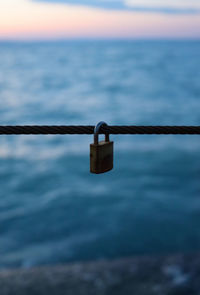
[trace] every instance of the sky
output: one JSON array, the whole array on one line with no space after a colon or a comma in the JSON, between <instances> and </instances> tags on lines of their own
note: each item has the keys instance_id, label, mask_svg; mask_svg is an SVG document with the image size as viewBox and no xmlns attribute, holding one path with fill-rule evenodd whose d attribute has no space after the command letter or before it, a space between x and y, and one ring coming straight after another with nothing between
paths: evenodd
<instances>
[{"instance_id":1,"label":"sky","mask_svg":"<svg viewBox=\"0 0 200 295\"><path fill-rule=\"evenodd\" d=\"M168 38L185 38L200 39L200 0L0 0L0 39L7 40L16 40L21 39L25 40L68 39L80 38L99 39L115 38L123 39Z\"/></svg>"}]
</instances>

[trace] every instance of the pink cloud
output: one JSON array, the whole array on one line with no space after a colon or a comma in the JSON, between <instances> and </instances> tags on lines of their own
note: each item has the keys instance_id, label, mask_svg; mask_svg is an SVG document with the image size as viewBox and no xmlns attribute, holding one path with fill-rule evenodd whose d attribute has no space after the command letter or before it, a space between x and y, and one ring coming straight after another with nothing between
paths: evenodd
<instances>
[{"instance_id":1,"label":"pink cloud","mask_svg":"<svg viewBox=\"0 0 200 295\"><path fill-rule=\"evenodd\" d=\"M62 4L39 3L28 0L7 0L0 4L0 38L42 39L47 38L124 38L181 38L185 37L200 38L200 20L199 15L174 15L172 14L166 15L155 13L148 13L125 11L108 11L99 9L77 6L73 6Z\"/></svg>"}]
</instances>

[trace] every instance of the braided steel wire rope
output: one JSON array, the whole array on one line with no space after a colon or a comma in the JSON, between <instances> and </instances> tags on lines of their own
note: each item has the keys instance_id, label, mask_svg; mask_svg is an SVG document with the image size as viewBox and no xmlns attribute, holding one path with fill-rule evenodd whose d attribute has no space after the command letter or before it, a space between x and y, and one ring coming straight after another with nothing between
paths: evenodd
<instances>
[{"instance_id":1,"label":"braided steel wire rope","mask_svg":"<svg viewBox=\"0 0 200 295\"><path fill-rule=\"evenodd\" d=\"M60 126L49 126L27 125L25 126L0 126L0 135L18 135L22 134L27 135L43 135L58 134L62 135L67 134L93 134L95 126L87 125L89 126L74 125L64 126L66 125ZM104 134L108 133L111 134L141 134L161 134L166 135L170 134L191 135L200 134L200 126L137 126L134 125L130 126L102 126L99 133Z\"/></svg>"}]
</instances>

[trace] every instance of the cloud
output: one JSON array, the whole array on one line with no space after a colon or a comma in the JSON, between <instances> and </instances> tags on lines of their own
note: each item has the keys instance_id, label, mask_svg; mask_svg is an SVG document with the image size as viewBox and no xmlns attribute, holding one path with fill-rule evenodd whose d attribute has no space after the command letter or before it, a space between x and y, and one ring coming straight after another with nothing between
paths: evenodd
<instances>
[{"instance_id":1,"label":"cloud","mask_svg":"<svg viewBox=\"0 0 200 295\"><path fill-rule=\"evenodd\" d=\"M39 2L60 3L64 3L73 5L84 6L88 6L97 7L110 10L111 9L118 10L122 10L145 11L159 12L168 13L200 13L200 0L34 0Z\"/></svg>"},{"instance_id":2,"label":"cloud","mask_svg":"<svg viewBox=\"0 0 200 295\"><path fill-rule=\"evenodd\" d=\"M198 12L200 12L200 0L124 0L124 4L128 7L133 9L158 11L167 12L187 13Z\"/></svg>"},{"instance_id":3,"label":"cloud","mask_svg":"<svg viewBox=\"0 0 200 295\"><path fill-rule=\"evenodd\" d=\"M77 5L73 5L66 1L62 3L53 0L51 4L44 1L28 0L7 0L5 1L0 1L0 39L7 40L22 40L69 39L73 38L77 39L81 38L92 39L116 39L161 38L200 38L200 18L198 14L194 15L178 14L168 14L136 12L129 10L118 9L114 10L104 9L98 9L90 4L95 2L92 0L87 0L88 5L83 6L84 1L80 6L80 0L73 0ZM107 3L120 5L120 2L106 0ZM105 3L103 0L96 1L96 5L98 2Z\"/></svg>"},{"instance_id":4,"label":"cloud","mask_svg":"<svg viewBox=\"0 0 200 295\"><path fill-rule=\"evenodd\" d=\"M127 9L129 5L125 5L127 4L122 1L124 0L34 0L39 2L58 3L64 3L74 5L82 6L86 6L97 7L107 9L118 9L122 10Z\"/></svg>"}]
</instances>

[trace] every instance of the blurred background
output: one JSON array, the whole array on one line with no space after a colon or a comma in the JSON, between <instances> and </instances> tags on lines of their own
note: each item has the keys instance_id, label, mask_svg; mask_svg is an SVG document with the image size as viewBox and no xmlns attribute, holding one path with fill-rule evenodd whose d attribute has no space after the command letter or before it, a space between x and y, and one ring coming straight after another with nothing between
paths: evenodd
<instances>
[{"instance_id":1,"label":"blurred background","mask_svg":"<svg viewBox=\"0 0 200 295\"><path fill-rule=\"evenodd\" d=\"M0 4L0 125L40 124L93 125L102 120L111 125L200 125L200 4L199 0L187 1L140 0L90 1L53 1L8 0ZM85 135L77 136L67 135L63 136L0 136L0 267L29 267L39 265L124 257L141 254L188 252L200 249L200 136L110 136L115 143L115 169L105 175L93 175L89 173L89 146L94 137Z\"/></svg>"}]
</instances>

